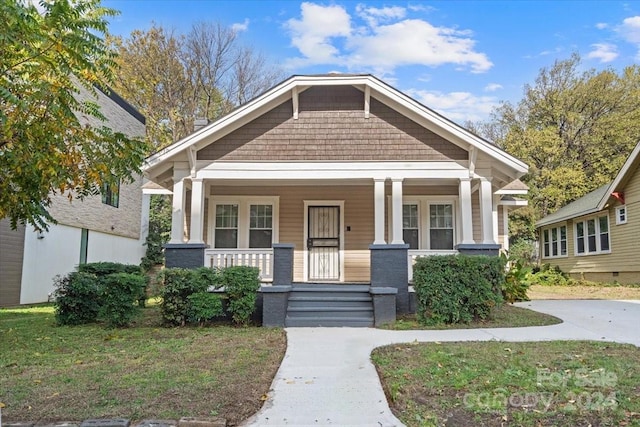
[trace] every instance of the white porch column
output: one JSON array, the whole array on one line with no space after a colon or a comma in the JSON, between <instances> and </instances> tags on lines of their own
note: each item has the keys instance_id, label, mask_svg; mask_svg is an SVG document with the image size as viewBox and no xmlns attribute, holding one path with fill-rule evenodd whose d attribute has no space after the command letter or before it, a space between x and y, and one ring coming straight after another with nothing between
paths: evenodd
<instances>
[{"instance_id":1,"label":"white porch column","mask_svg":"<svg viewBox=\"0 0 640 427\"><path fill-rule=\"evenodd\" d=\"M461 218L461 244L474 244L473 235L473 222L472 211L471 188L471 178L460 178L459 187L459 193Z\"/></svg>"},{"instance_id":2,"label":"white porch column","mask_svg":"<svg viewBox=\"0 0 640 427\"><path fill-rule=\"evenodd\" d=\"M493 233L493 239L495 243L499 243L499 210L498 206L501 199L499 195L494 194L492 197L493 204L492 205L492 211Z\"/></svg>"},{"instance_id":3,"label":"white porch column","mask_svg":"<svg viewBox=\"0 0 640 427\"><path fill-rule=\"evenodd\" d=\"M508 217L509 210L507 206L503 205L502 207L503 223L503 231L504 239L503 248L505 251L509 251L509 234L508 230L509 216Z\"/></svg>"},{"instance_id":4,"label":"white porch column","mask_svg":"<svg viewBox=\"0 0 640 427\"><path fill-rule=\"evenodd\" d=\"M385 224L385 179L374 179L374 218L375 238L373 244L387 244L384 238Z\"/></svg>"},{"instance_id":5,"label":"white porch column","mask_svg":"<svg viewBox=\"0 0 640 427\"><path fill-rule=\"evenodd\" d=\"M204 186L203 179L199 178L192 178L191 199L190 226L188 243L204 243L202 238L204 221L204 193L203 188Z\"/></svg>"},{"instance_id":6,"label":"white porch column","mask_svg":"<svg viewBox=\"0 0 640 427\"><path fill-rule=\"evenodd\" d=\"M177 178L174 174L174 180L172 202L172 212L171 233L170 244L184 243L184 215L185 193L184 178L181 177Z\"/></svg>"},{"instance_id":7,"label":"white porch column","mask_svg":"<svg viewBox=\"0 0 640 427\"><path fill-rule=\"evenodd\" d=\"M493 208L493 196L492 192L491 179L482 177L480 181L480 205L482 229L483 239L482 244L497 244L494 239Z\"/></svg>"},{"instance_id":8,"label":"white porch column","mask_svg":"<svg viewBox=\"0 0 640 427\"><path fill-rule=\"evenodd\" d=\"M392 182L392 223L393 237L392 244L404 244L402 223L403 217L403 202L402 179L393 179Z\"/></svg>"}]
</instances>

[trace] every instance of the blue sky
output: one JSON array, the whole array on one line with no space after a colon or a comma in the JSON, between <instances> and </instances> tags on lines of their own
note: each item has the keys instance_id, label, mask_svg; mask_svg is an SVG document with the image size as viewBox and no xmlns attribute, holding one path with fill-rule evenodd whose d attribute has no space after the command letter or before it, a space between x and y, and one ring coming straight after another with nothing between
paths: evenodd
<instances>
[{"instance_id":1,"label":"blue sky","mask_svg":"<svg viewBox=\"0 0 640 427\"><path fill-rule=\"evenodd\" d=\"M333 1L327 2L271 1L103 0L103 5L122 11L121 15L111 20L110 33L127 37L133 29L148 29L152 22L186 33L194 22L215 21L235 27L242 42L259 50L290 74L311 74L333 72L371 73L412 96L421 102L458 122L484 120L500 101L516 102L522 97L524 84L533 83L541 67L550 67L556 59L568 59L574 51L582 56L584 69L609 67L619 70L640 60L640 2L594 1L383 1Z\"/></svg>"}]
</instances>

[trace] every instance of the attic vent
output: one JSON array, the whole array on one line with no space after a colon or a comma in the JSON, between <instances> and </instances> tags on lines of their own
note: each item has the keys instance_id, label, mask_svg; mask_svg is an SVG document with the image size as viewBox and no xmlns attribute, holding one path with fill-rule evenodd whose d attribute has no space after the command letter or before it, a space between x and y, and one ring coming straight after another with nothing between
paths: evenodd
<instances>
[{"instance_id":1,"label":"attic vent","mask_svg":"<svg viewBox=\"0 0 640 427\"><path fill-rule=\"evenodd\" d=\"M199 118L194 120L194 132L195 132L199 130L208 125L208 120L205 118Z\"/></svg>"}]
</instances>

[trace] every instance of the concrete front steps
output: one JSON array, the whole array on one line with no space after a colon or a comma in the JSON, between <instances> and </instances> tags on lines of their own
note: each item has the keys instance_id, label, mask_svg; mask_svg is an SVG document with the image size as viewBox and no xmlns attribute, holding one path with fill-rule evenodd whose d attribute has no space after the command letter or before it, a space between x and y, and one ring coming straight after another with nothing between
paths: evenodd
<instances>
[{"instance_id":1,"label":"concrete front steps","mask_svg":"<svg viewBox=\"0 0 640 427\"><path fill-rule=\"evenodd\" d=\"M370 327L374 325L374 309L369 285L355 284L293 284L292 290L289 296L285 325L287 327Z\"/></svg>"}]
</instances>

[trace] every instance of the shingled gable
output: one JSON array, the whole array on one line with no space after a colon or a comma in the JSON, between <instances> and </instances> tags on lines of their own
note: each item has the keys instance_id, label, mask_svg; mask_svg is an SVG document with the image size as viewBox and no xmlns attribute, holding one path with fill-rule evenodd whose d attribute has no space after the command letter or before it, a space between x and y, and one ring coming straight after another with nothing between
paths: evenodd
<instances>
[{"instance_id":1,"label":"shingled gable","mask_svg":"<svg viewBox=\"0 0 640 427\"><path fill-rule=\"evenodd\" d=\"M448 161L460 161L475 160L480 152L491 161L492 167L505 171L504 176L520 176L526 172L527 166L491 143L475 135L371 75L323 75L319 76L293 76L211 124L149 157L145 169L149 176L155 177L169 170L175 161L194 163L198 160L252 162L257 160L274 162L291 161L383 161L387 160Z\"/></svg>"}]
</instances>

